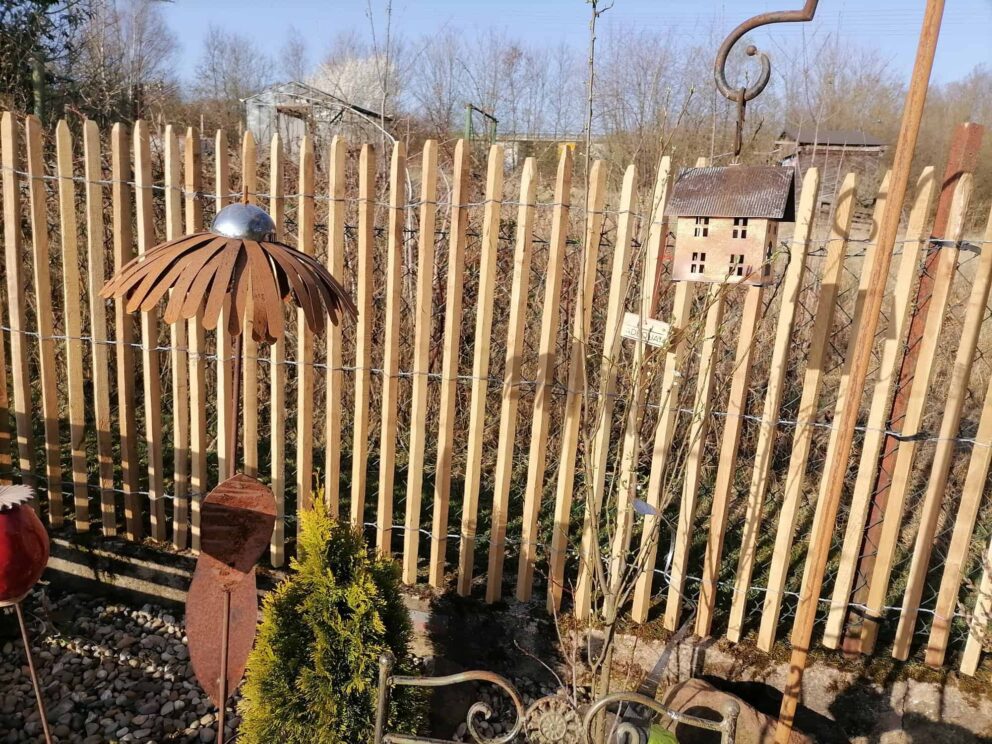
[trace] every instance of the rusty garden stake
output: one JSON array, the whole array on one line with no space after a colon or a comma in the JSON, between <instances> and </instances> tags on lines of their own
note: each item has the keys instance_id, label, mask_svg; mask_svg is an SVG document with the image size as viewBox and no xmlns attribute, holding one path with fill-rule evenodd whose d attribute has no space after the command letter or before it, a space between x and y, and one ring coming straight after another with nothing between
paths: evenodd
<instances>
[{"instance_id":1,"label":"rusty garden stake","mask_svg":"<svg viewBox=\"0 0 992 744\"><path fill-rule=\"evenodd\" d=\"M249 202L246 193L242 203L230 205L219 211L210 230L162 243L128 264L103 287L102 298L125 298L128 312L154 312L160 301L165 301L164 319L171 324L201 315L204 329L215 329L226 307L233 350L233 403L230 416L229 462L236 463L241 412L242 335L250 319L254 341L272 343L284 335L283 303L292 300L302 309L306 324L317 335L326 328L326 316L336 325L344 315L355 317L358 313L347 292L317 259L275 240L275 223L265 211ZM227 699L240 683L254 640L258 610L255 567L268 545L275 521L275 503L271 491L255 478L238 473L219 484L205 499L201 508L201 551L187 597L187 633L191 662L199 682L217 707L218 741L223 744ZM249 291L253 301L251 318L247 318Z\"/></svg>"},{"instance_id":2,"label":"rusty garden stake","mask_svg":"<svg viewBox=\"0 0 992 744\"><path fill-rule=\"evenodd\" d=\"M885 439L870 511L864 527L864 534L853 586L851 604L862 604L866 600L894 468L898 446L897 436L890 434ZM910 386L915 371L921 340L925 331L939 250L930 249L917 288L913 314L888 419L890 427L900 426L906 412ZM931 244L945 237L951 205L957 184L962 175L975 172L985 128L977 123L966 122L958 125L951 143L950 153L941 185L941 192L931 234ZM860 622L855 619L859 613L849 611L848 625L843 645L846 654L870 653L878 623L867 617Z\"/></svg>"},{"instance_id":3,"label":"rusty garden stake","mask_svg":"<svg viewBox=\"0 0 992 744\"><path fill-rule=\"evenodd\" d=\"M31 651L31 643L24 615L21 601L16 601L14 605L20 629L26 659L38 708L39 716L46 744L52 744L52 738L47 718L47 714L38 676Z\"/></svg>"}]
</instances>

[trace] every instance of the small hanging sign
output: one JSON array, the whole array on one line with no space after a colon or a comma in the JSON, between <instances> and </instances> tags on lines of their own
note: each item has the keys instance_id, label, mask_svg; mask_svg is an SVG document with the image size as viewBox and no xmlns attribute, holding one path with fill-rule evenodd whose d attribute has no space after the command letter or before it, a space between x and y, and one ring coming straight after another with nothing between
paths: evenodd
<instances>
[{"instance_id":1,"label":"small hanging sign","mask_svg":"<svg viewBox=\"0 0 992 744\"><path fill-rule=\"evenodd\" d=\"M649 318L643 318L635 313L627 312L624 316L621 332L621 336L626 339L639 340L650 346L661 347L667 344L671 330L670 324L660 320Z\"/></svg>"}]
</instances>

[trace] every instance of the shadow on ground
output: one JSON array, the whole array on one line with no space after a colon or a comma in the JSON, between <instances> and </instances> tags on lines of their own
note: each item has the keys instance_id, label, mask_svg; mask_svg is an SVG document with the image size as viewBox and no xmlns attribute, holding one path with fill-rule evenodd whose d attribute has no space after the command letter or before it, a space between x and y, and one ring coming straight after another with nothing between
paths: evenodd
<instances>
[{"instance_id":1,"label":"shadow on ground","mask_svg":"<svg viewBox=\"0 0 992 744\"><path fill-rule=\"evenodd\" d=\"M434 666L432 674L437 676L479 670L494 672L508 678L525 698L534 690L534 685L547 689L558 687L558 682L543 664L555 667L560 661L556 647L547 640L555 636L549 618L528 611L529 605L499 603L487 606L472 598L463 598L449 592L434 599L431 604L431 619L427 630L434 652ZM469 707L479 700L480 689L474 684L461 684L433 690L431 709L431 735L441 738L449 738L465 720Z\"/></svg>"},{"instance_id":2,"label":"shadow on ground","mask_svg":"<svg viewBox=\"0 0 992 744\"><path fill-rule=\"evenodd\" d=\"M850 738L857 737L868 744L971 744L992 744L992 738L980 736L956 724L934 721L920 714L911 712L902 714L892 708L888 694L880 691L867 681L857 681L838 695L830 706L831 713L843 727Z\"/></svg>"}]
</instances>

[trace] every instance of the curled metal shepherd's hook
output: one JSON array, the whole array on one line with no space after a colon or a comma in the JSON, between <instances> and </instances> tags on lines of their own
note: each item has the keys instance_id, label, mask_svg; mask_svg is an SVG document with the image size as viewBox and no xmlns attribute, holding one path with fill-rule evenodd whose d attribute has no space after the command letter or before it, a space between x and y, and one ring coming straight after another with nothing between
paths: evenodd
<instances>
[{"instance_id":1,"label":"curled metal shepherd's hook","mask_svg":"<svg viewBox=\"0 0 992 744\"><path fill-rule=\"evenodd\" d=\"M732 47L747 33L759 27L775 23L800 22L807 22L813 19L819 0L807 0L802 10L776 11L757 15L743 22L730 33L718 50L714 68L716 84L721 94L731 101L744 102L752 100L764 90L770 80L771 68L768 56L750 44L745 51L748 56L758 56L762 69L756 82L746 88L736 87L728 83L726 76L726 64Z\"/></svg>"}]
</instances>

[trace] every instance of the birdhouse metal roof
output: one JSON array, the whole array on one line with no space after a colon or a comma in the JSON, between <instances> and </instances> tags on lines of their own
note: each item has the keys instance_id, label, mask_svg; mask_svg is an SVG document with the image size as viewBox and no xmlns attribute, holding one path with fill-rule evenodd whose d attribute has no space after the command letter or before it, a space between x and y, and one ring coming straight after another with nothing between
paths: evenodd
<instances>
[{"instance_id":1,"label":"birdhouse metal roof","mask_svg":"<svg viewBox=\"0 0 992 744\"><path fill-rule=\"evenodd\" d=\"M722 167L700 167L683 169L676 180L666 207L666 216L719 217L727 218L738 217L794 221L795 204L794 169L790 167L733 165Z\"/></svg>"}]
</instances>

